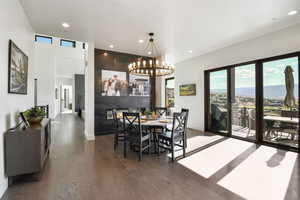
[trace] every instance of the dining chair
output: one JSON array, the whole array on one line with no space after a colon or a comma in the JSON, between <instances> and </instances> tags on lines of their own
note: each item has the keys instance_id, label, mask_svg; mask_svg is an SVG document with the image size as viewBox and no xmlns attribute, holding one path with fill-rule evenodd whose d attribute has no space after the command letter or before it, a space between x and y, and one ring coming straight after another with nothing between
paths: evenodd
<instances>
[{"instance_id":1,"label":"dining chair","mask_svg":"<svg viewBox=\"0 0 300 200\"><path fill-rule=\"evenodd\" d=\"M120 111L121 113L126 112L128 112L128 109L124 108L115 108L117 109L112 109L113 118L114 134L114 151L115 151L119 143L120 142L124 142L124 132L122 122L120 120Z\"/></svg>"},{"instance_id":2,"label":"dining chair","mask_svg":"<svg viewBox=\"0 0 300 200\"><path fill-rule=\"evenodd\" d=\"M165 107L156 107L155 106L154 111L157 115L162 116L167 114L167 108Z\"/></svg>"},{"instance_id":3,"label":"dining chair","mask_svg":"<svg viewBox=\"0 0 300 200\"><path fill-rule=\"evenodd\" d=\"M183 108L182 107L181 112L185 112L187 116L186 117L186 124L185 124L187 128L188 119L189 115L189 109L185 108ZM184 143L185 141L185 147L187 147L187 134L185 134L185 138Z\"/></svg>"},{"instance_id":4,"label":"dining chair","mask_svg":"<svg viewBox=\"0 0 300 200\"><path fill-rule=\"evenodd\" d=\"M187 113L187 117L188 117L189 111L189 109L183 108L182 107L181 112L186 112Z\"/></svg>"},{"instance_id":5,"label":"dining chair","mask_svg":"<svg viewBox=\"0 0 300 200\"><path fill-rule=\"evenodd\" d=\"M37 106L35 107L41 110L45 113L44 117L47 118L49 118L49 105L45 105L41 106Z\"/></svg>"},{"instance_id":6,"label":"dining chair","mask_svg":"<svg viewBox=\"0 0 300 200\"><path fill-rule=\"evenodd\" d=\"M171 151L172 157L172 161L174 161L175 146L183 147L182 148L183 152L183 157L185 157L186 139L186 131L188 116L188 112L183 112L179 113L174 113L173 116L173 123L172 130L170 131L166 131L163 133L158 135L158 156L160 152L160 148L162 148Z\"/></svg>"},{"instance_id":7,"label":"dining chair","mask_svg":"<svg viewBox=\"0 0 300 200\"><path fill-rule=\"evenodd\" d=\"M150 134L147 130L143 130L141 124L140 114L139 113L135 113L123 112L123 119L124 139L124 158L128 157L127 156L127 145L128 141L131 147L138 152L139 156L139 161L143 160L142 159L142 155L145 150L148 150L149 155L150 154L151 140Z\"/></svg>"}]
</instances>

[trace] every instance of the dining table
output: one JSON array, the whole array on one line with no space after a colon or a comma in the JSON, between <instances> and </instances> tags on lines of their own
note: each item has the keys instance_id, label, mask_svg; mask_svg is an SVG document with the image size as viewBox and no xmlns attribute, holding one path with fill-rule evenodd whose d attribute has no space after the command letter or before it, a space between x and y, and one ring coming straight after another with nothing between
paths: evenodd
<instances>
[{"instance_id":1,"label":"dining table","mask_svg":"<svg viewBox=\"0 0 300 200\"><path fill-rule=\"evenodd\" d=\"M168 128L172 127L173 121L173 117L171 116L166 116L156 117L154 118L145 116L141 116L140 121L141 119L141 126L146 127L155 127ZM121 115L118 117L121 122L123 122L123 119Z\"/></svg>"},{"instance_id":2,"label":"dining table","mask_svg":"<svg viewBox=\"0 0 300 200\"><path fill-rule=\"evenodd\" d=\"M299 118L284 117L278 116L264 116L264 120L271 121L275 122L276 121L289 123L296 124L299 122Z\"/></svg>"},{"instance_id":3,"label":"dining table","mask_svg":"<svg viewBox=\"0 0 300 200\"><path fill-rule=\"evenodd\" d=\"M156 129L165 130L172 130L173 124L173 117L171 116L163 116L155 118L148 117L144 116L141 116L141 120L140 118L142 128L144 128L150 131L152 135L154 144L154 148L155 146L156 147L157 138L157 134L161 133L160 132L155 130L158 130ZM151 152L156 153L157 153L157 149L155 148L153 149L155 150ZM124 118L120 117L120 120L123 124L123 119ZM137 122L136 122L133 124L137 124Z\"/></svg>"},{"instance_id":4,"label":"dining table","mask_svg":"<svg viewBox=\"0 0 300 200\"><path fill-rule=\"evenodd\" d=\"M297 125L299 121L299 118L284 117L280 116L264 116L264 120L266 125L266 137L271 137L271 133L273 132L275 123L277 122L286 124Z\"/></svg>"}]
</instances>

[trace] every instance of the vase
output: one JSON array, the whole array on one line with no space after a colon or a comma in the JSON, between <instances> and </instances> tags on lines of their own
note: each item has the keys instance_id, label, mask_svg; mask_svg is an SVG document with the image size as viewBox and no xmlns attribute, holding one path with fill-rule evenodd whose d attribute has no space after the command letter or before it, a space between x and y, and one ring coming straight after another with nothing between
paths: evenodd
<instances>
[{"instance_id":1,"label":"vase","mask_svg":"<svg viewBox=\"0 0 300 200\"><path fill-rule=\"evenodd\" d=\"M43 118L44 117L31 117L33 118L29 118L28 121L30 125L35 125L40 124Z\"/></svg>"}]
</instances>

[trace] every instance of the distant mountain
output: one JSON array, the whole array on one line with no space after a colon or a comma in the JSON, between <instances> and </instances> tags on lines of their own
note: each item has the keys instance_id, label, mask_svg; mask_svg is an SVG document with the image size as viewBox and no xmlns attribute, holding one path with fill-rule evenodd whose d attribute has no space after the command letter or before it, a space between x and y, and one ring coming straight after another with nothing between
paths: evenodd
<instances>
[{"instance_id":1,"label":"distant mountain","mask_svg":"<svg viewBox=\"0 0 300 200\"><path fill-rule=\"evenodd\" d=\"M265 98L278 99L282 99L285 97L286 93L286 89L285 85L275 85L273 86L268 86L264 87L264 96ZM236 88L235 91L236 92L235 96L241 96L250 97L254 97L255 95L255 88L249 87L245 87L247 88ZM214 93L226 93L226 90L222 89L212 89L214 90L210 90ZM298 85L295 85L294 94L297 99L298 96Z\"/></svg>"}]
</instances>

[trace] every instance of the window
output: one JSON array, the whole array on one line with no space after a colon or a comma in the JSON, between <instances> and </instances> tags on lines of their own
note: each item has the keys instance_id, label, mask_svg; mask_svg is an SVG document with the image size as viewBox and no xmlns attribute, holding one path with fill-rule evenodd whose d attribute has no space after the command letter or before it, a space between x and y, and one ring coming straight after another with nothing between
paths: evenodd
<instances>
[{"instance_id":1,"label":"window","mask_svg":"<svg viewBox=\"0 0 300 200\"><path fill-rule=\"evenodd\" d=\"M61 39L60 42L60 46L71 47L75 48L76 46L76 42L75 41L65 40Z\"/></svg>"},{"instance_id":2,"label":"window","mask_svg":"<svg viewBox=\"0 0 300 200\"><path fill-rule=\"evenodd\" d=\"M270 145L285 149L299 151L300 140L299 137L300 133L299 124L299 96L300 90L299 86L300 66L300 52L290 54L257 60L245 63L228 66L217 69L209 70L205 71L205 130L228 136L249 141L254 141L260 144Z\"/></svg>"},{"instance_id":3,"label":"window","mask_svg":"<svg viewBox=\"0 0 300 200\"><path fill-rule=\"evenodd\" d=\"M35 42L43 43L52 44L52 37L43 36L37 35L35 35Z\"/></svg>"},{"instance_id":4,"label":"window","mask_svg":"<svg viewBox=\"0 0 300 200\"><path fill-rule=\"evenodd\" d=\"M170 78L167 78L165 81L165 104L167 108L173 108L174 106L174 92L175 84L174 77Z\"/></svg>"}]
</instances>

